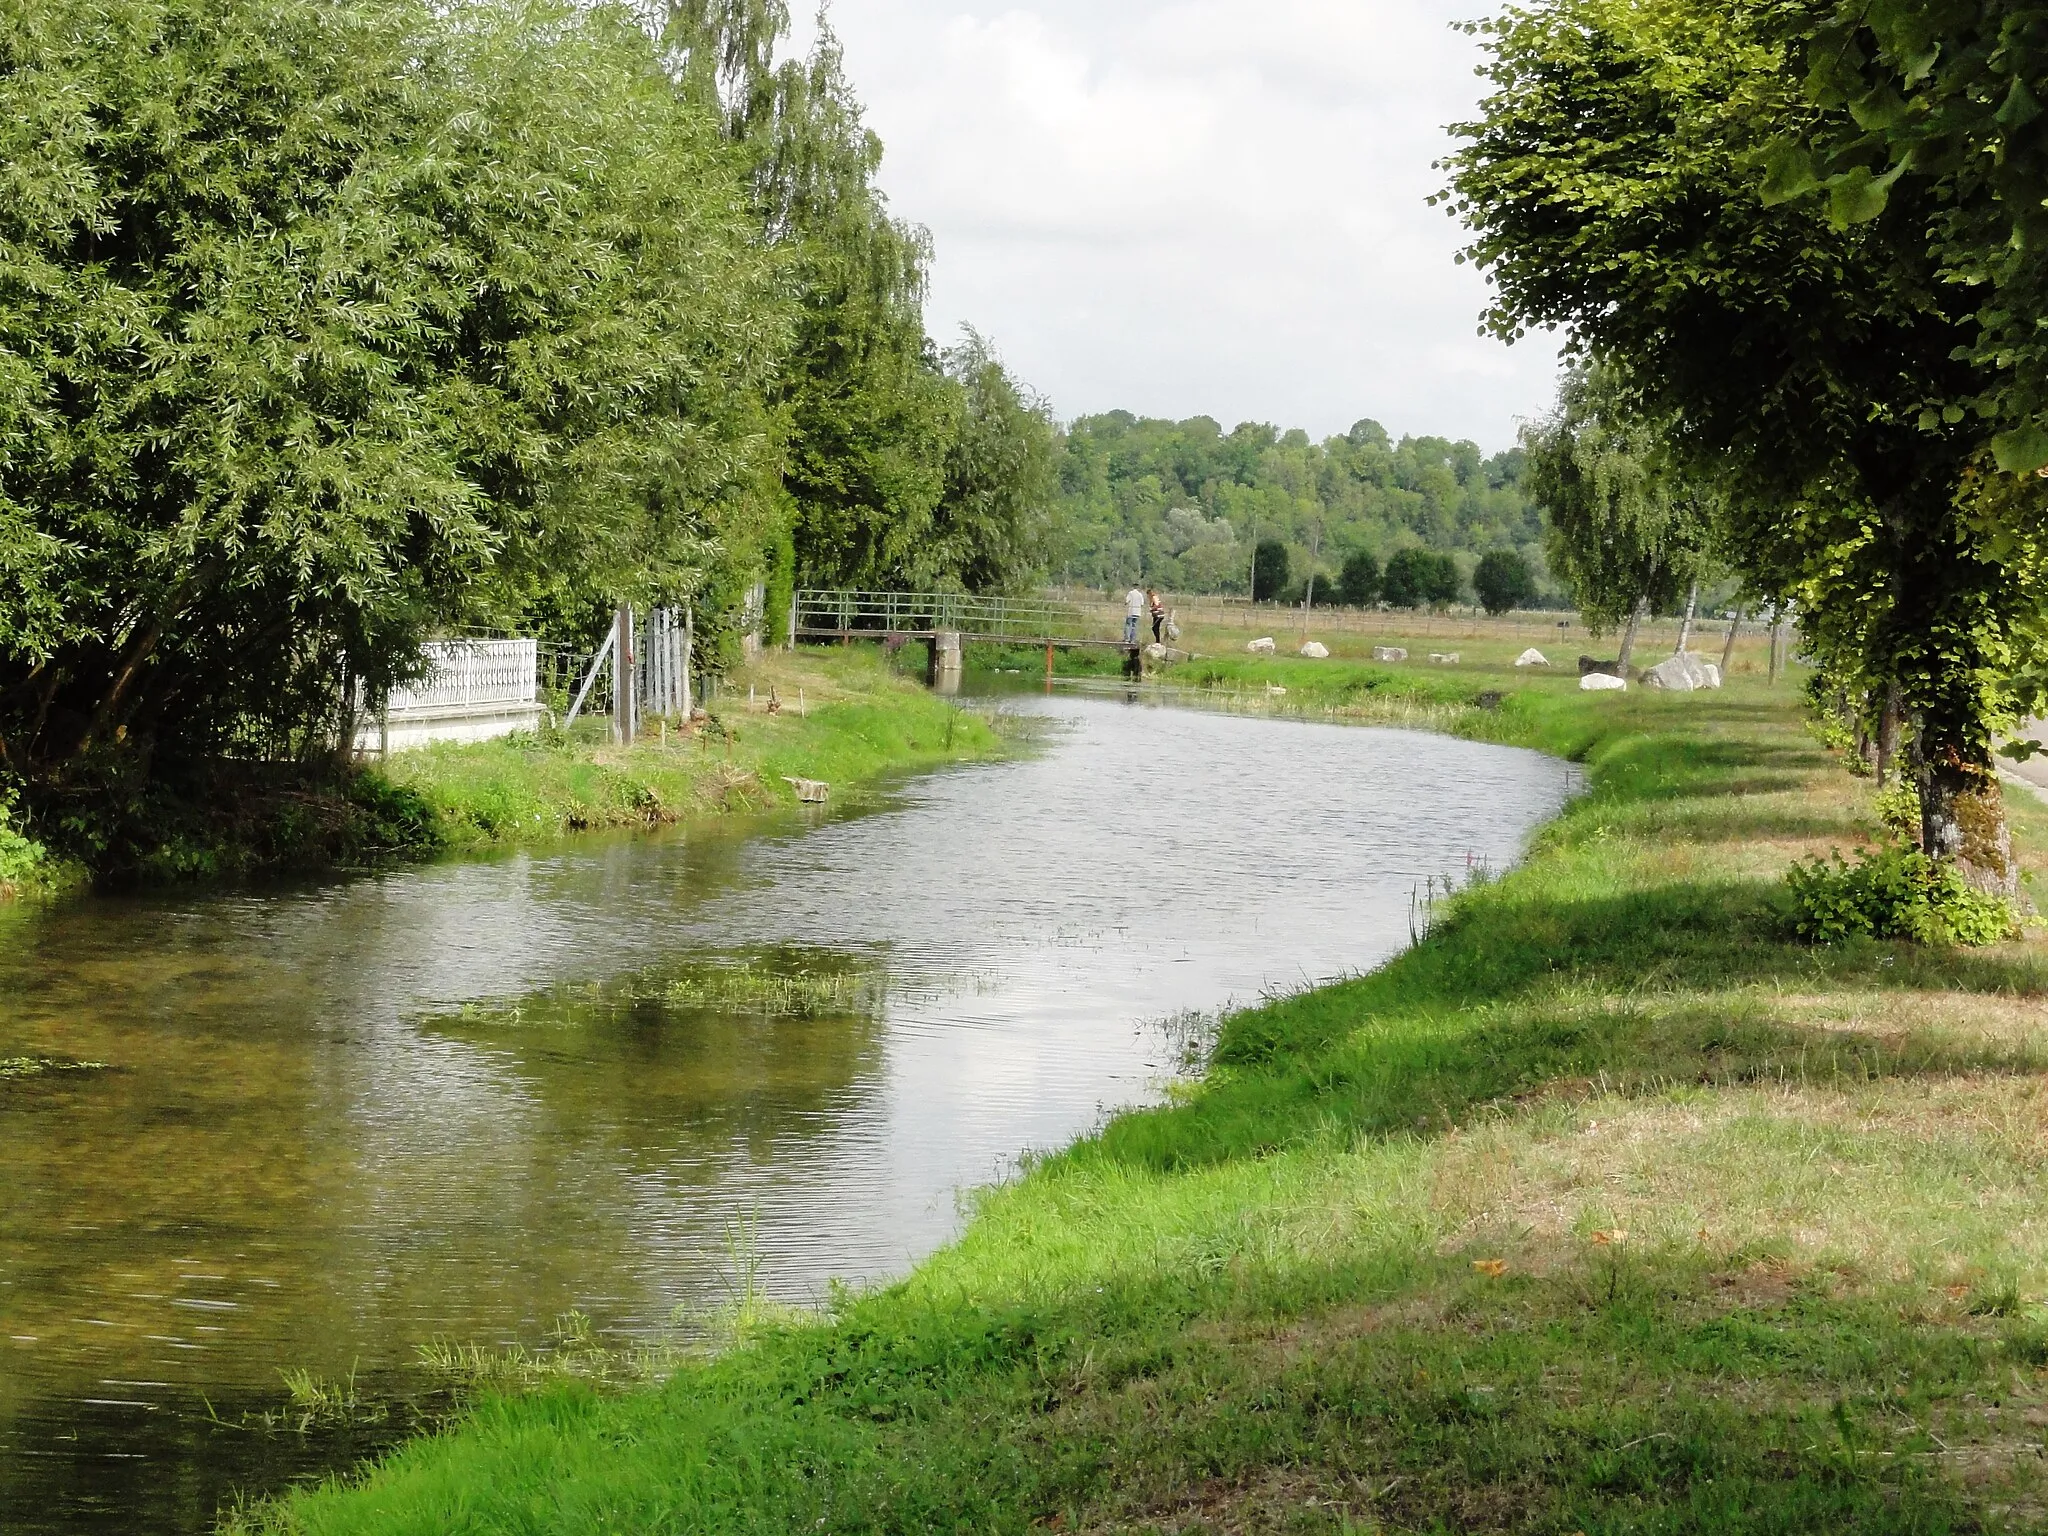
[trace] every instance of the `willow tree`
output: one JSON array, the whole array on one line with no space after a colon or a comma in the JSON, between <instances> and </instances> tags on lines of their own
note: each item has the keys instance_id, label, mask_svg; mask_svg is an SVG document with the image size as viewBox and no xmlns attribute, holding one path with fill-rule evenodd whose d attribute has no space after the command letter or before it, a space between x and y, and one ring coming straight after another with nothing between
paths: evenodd
<instances>
[{"instance_id":1,"label":"willow tree","mask_svg":"<svg viewBox=\"0 0 2048 1536\"><path fill-rule=\"evenodd\" d=\"M1620 626L1619 667L1627 671L1639 620L1651 609L1669 606L1688 585L1698 583L1712 538L1711 495L1678 471L1660 433L1635 411L1610 370L1584 365L1567 370L1552 414L1522 434L1527 464L1525 485L1545 513L1545 552L1551 569L1564 581L1588 626L1596 635Z\"/></svg>"},{"instance_id":2,"label":"willow tree","mask_svg":"<svg viewBox=\"0 0 2048 1536\"><path fill-rule=\"evenodd\" d=\"M720 106L729 136L745 158L764 239L780 256L797 304L797 336L775 395L784 456L780 479L789 497L797 568L806 580L834 585L906 585L929 581L936 514L946 489L948 456L965 404L926 333L923 308L932 249L926 230L895 218L876 182L884 146L865 124L836 39L826 27L805 58L777 60L788 19L782 0L671 0L667 39L675 73L688 92Z\"/></svg>"},{"instance_id":3,"label":"willow tree","mask_svg":"<svg viewBox=\"0 0 2048 1536\"><path fill-rule=\"evenodd\" d=\"M986 338L968 327L959 342L943 354L945 373L959 391L961 409L945 461L945 481L930 539L922 552L920 579L973 592L1020 591L1046 564L1054 531L1051 509L1055 487L1055 428L1049 405L1010 373Z\"/></svg>"},{"instance_id":4,"label":"willow tree","mask_svg":"<svg viewBox=\"0 0 2048 1536\"><path fill-rule=\"evenodd\" d=\"M1969 408L1988 382L1972 295L1945 277L1927 234L1941 212L1938 187L1907 168L1875 199L1871 174L1808 196L1781 144L1849 121L1847 105L1809 97L1805 46L1814 12L1775 0L1542 0L1483 24L1490 92L1450 162L1453 204L1475 231L1468 253L1494 282L1488 326L1507 339L1539 326L1561 327L1572 349L1608 364L1640 414L1667 425L1674 452L1727 489L1726 550L1754 588L1797 598L1806 639L1835 674L1872 693L1894 686L1914 721L1925 847L1990 889L2017 889L1990 744L2014 704L2008 678L2028 653L2044 597L2042 567L1967 504L1988 436Z\"/></svg>"},{"instance_id":5,"label":"willow tree","mask_svg":"<svg viewBox=\"0 0 2048 1536\"><path fill-rule=\"evenodd\" d=\"M0 9L0 294L0 764L46 806L97 785L137 785L172 759L318 748L334 739L345 675L379 689L416 664L418 640L493 591L517 590L541 571L682 563L748 516L767 436L756 402L787 336L787 318L755 233L745 185L715 122L677 96L639 30L570 5L475 3L452 9L417 0L44 0Z\"/></svg>"}]
</instances>

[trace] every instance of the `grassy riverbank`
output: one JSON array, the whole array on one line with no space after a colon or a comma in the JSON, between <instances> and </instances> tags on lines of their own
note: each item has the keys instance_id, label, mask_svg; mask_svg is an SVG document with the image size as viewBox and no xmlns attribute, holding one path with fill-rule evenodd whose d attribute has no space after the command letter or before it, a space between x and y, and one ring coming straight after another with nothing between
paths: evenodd
<instances>
[{"instance_id":1,"label":"grassy riverbank","mask_svg":"<svg viewBox=\"0 0 2048 1536\"><path fill-rule=\"evenodd\" d=\"M554 839L575 831L651 827L699 815L763 809L795 799L783 776L824 780L839 797L879 774L989 756L1003 749L987 715L963 709L890 670L870 647L829 652L773 653L729 682L698 729L657 729L629 748L610 743L603 720L581 721L570 735L554 731L477 744L441 744L365 764L211 763L135 796L117 812L79 819L73 847L34 840L12 829L0 803L0 899L45 897L90 883L145 884L289 870L345 868L421 859L450 851Z\"/></svg>"},{"instance_id":2,"label":"grassy riverbank","mask_svg":"<svg viewBox=\"0 0 2048 1536\"><path fill-rule=\"evenodd\" d=\"M610 744L602 721L579 722L575 738L520 738L470 745L438 745L394 756L380 771L393 785L423 802L431 814L438 847L458 848L555 838L572 831L647 826L695 815L758 809L795 800L785 776L826 781L841 798L878 774L992 756L1002 747L986 713L966 710L890 670L872 646L770 654L753 668L729 680L709 710L709 721L690 732L657 727L630 748Z\"/></svg>"},{"instance_id":3,"label":"grassy riverbank","mask_svg":"<svg viewBox=\"0 0 2048 1536\"><path fill-rule=\"evenodd\" d=\"M892 1289L844 1301L829 1320L773 1328L653 1390L609 1397L569 1385L485 1402L458 1428L406 1448L360 1481L269 1505L254 1523L299 1532L1259 1531L1938 1532L2038 1526L2048 1515L2048 1205L2048 960L2039 941L1961 953L1866 942L1823 951L1788 943L1777 891L1787 862L1869 830L1868 792L1805 733L1786 686L1687 696L1577 694L1566 679L1523 679L1482 709L1465 678L1280 661L1252 680L1301 708L1374 708L1402 683L1456 728L1579 758L1591 788L1538 838L1526 864L1449 902L1423 944L1382 969L1228 1019L1207 1076L1164 1107L1128 1115L982 1199L964 1236ZM2024 856L2038 870L2048 820L2033 803L2014 806Z\"/></svg>"}]
</instances>

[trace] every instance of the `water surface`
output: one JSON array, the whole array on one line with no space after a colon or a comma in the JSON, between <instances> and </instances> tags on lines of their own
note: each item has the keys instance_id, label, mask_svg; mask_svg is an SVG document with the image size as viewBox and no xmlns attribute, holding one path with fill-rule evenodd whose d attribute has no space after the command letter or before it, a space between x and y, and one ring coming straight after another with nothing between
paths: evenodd
<instances>
[{"instance_id":1,"label":"water surface","mask_svg":"<svg viewBox=\"0 0 2048 1536\"><path fill-rule=\"evenodd\" d=\"M735 1240L758 1258L763 1286L787 1301L898 1274L958 1229L960 1194L1155 1092L1175 1063L1173 1020L1374 965L1407 943L1415 885L1480 859L1501 866L1565 797L1569 769L1540 755L1422 734L1295 723L1065 697L1029 704L1052 722L1043 752L910 780L855 807L285 888L104 900L0 917L0 1052L108 1062L110 1069L0 1085L0 1527L16 1532L203 1532L230 1495L347 1462L378 1436L268 1436L221 1424L277 1404L286 1367L403 1393L423 1341L536 1344L573 1308L607 1337L652 1336L733 1284Z\"/></svg>"}]
</instances>

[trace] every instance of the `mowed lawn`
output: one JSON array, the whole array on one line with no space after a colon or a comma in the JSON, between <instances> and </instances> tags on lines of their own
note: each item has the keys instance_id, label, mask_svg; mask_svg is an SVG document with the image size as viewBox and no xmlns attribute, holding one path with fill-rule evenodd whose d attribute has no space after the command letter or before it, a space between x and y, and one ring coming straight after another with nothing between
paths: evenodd
<instances>
[{"instance_id":1,"label":"mowed lawn","mask_svg":"<svg viewBox=\"0 0 2048 1536\"><path fill-rule=\"evenodd\" d=\"M1798 1532L2039 1529L2048 1517L2048 944L1938 952L1876 942L1820 950L1789 942L1779 892L1790 859L1868 835L1870 791L1804 731L1791 687L1744 675L1716 695L1579 695L1566 679L1502 679L1507 696L1476 706L1469 677L1285 661L1261 683L1308 707L1369 716L1374 698L1427 703L1443 727L1549 748L1585 763L1589 790L1538 838L1525 865L1451 902L1421 945L1378 972L1232 1016L1205 1077L1164 1107L1128 1115L981 1199L962 1238L891 1289L843 1299L830 1317L755 1326L741 1344L650 1389L608 1396L573 1384L480 1401L466 1420L355 1480L266 1507L246 1523L306 1532ZM2048 845L2048 815L2015 801L2015 825L2031 868Z\"/></svg>"}]
</instances>

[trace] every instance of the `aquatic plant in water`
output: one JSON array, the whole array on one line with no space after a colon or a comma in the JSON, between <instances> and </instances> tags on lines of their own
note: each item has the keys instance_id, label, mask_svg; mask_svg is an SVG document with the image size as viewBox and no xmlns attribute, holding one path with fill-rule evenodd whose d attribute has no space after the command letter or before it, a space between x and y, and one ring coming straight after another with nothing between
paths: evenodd
<instances>
[{"instance_id":1,"label":"aquatic plant in water","mask_svg":"<svg viewBox=\"0 0 2048 1536\"><path fill-rule=\"evenodd\" d=\"M648 1007L778 1018L814 1018L878 1013L886 985L886 972L870 957L832 950L779 947L727 958L693 960L678 966L655 968L604 981L554 989L515 1001L467 1003L454 1014L457 1022L534 1027L575 1027L623 1014L643 1015Z\"/></svg>"}]
</instances>

